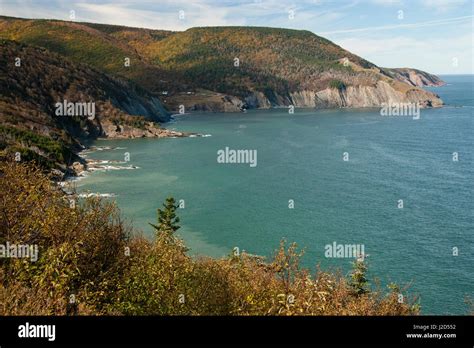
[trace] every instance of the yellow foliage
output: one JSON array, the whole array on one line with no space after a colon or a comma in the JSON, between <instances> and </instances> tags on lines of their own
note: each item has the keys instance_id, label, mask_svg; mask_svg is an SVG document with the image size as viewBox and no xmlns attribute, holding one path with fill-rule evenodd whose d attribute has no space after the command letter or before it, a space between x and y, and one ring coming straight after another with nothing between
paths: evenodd
<instances>
[{"instance_id":1,"label":"yellow foliage","mask_svg":"<svg viewBox=\"0 0 474 348\"><path fill-rule=\"evenodd\" d=\"M419 313L413 301L397 302L397 292L370 291L360 296L355 295L344 276L319 270L314 275L300 267L299 261L302 254L295 244L286 245L283 240L270 261L265 262L262 258L244 253L219 259L205 257L193 258L187 255L182 239L158 236L153 242L130 232L121 219L117 207L112 203L95 198L90 198L71 207L63 192L45 175L33 165L10 162L0 162L0 242L38 244L40 256L36 262L18 258L0 258L0 315L410 315Z\"/></svg>"}]
</instances>

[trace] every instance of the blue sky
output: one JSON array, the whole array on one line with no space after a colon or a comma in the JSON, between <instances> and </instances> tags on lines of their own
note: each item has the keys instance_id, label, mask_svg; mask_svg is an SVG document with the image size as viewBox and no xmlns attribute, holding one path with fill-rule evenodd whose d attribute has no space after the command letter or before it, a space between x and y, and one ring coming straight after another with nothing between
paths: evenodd
<instances>
[{"instance_id":1,"label":"blue sky","mask_svg":"<svg viewBox=\"0 0 474 348\"><path fill-rule=\"evenodd\" d=\"M241 1L219 0L140 0L133 1L109 0L86 1L68 0L48 1L44 0L0 0L0 14L4 15L31 18L52 18L69 20L70 11L75 10L76 21L84 21L160 29L181 30L196 26L216 26L227 25L266 26L309 30L332 41L380 66L391 67L412 67L439 74L451 74L474 73L473 68L473 0L307 0L295 1L273 0L245 0Z\"/></svg>"}]
</instances>

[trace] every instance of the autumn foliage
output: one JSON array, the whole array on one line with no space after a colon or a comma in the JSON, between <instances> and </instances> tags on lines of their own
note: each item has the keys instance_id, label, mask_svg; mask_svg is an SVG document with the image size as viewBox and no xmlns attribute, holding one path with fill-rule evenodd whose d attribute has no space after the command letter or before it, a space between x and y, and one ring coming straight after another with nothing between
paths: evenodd
<instances>
[{"instance_id":1,"label":"autumn foliage","mask_svg":"<svg viewBox=\"0 0 474 348\"><path fill-rule=\"evenodd\" d=\"M390 290L373 289L369 287L367 291L355 291L354 283L359 277L347 278L341 274L325 272L319 269L315 272L302 268L299 263L301 253L294 244L287 245L283 240L271 260L244 253L232 253L227 257L219 259L190 257L184 244L175 233L178 220L167 209L172 209L172 201L167 202L155 226L156 238L150 240L136 235L122 220L116 206L110 201L91 198L71 204L72 196L68 196L40 170L33 165L4 161L0 165L0 242L38 244L40 256L36 262L19 258L0 258L0 315L412 315L418 313L418 306L405 293L403 303L398 303L400 288L392 285ZM172 223L174 228L166 228L166 223Z\"/></svg>"}]
</instances>

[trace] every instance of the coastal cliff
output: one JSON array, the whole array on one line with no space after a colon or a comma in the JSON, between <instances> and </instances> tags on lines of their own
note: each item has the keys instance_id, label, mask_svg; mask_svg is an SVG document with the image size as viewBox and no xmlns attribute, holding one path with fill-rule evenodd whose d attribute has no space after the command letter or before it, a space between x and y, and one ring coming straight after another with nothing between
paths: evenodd
<instances>
[{"instance_id":1,"label":"coastal cliff","mask_svg":"<svg viewBox=\"0 0 474 348\"><path fill-rule=\"evenodd\" d=\"M194 28L179 32L77 22L0 17L0 71L3 77L0 87L0 143L1 157L20 153L23 158L36 161L48 168L59 168L64 174L71 170L72 163L85 162L78 155L86 141L100 138L177 137L189 135L164 129L158 124L168 122L172 113L200 111L225 112L293 106L297 108L349 108L380 107L384 103L414 103L424 107L438 107L444 104L438 95L420 88L426 86L439 86L444 84L438 77L416 69L396 69L382 68L309 31L259 27L216 27ZM58 116L57 103L67 105L87 104L93 107L93 115L71 114Z\"/></svg>"},{"instance_id":2,"label":"coastal cliff","mask_svg":"<svg viewBox=\"0 0 474 348\"><path fill-rule=\"evenodd\" d=\"M164 116L167 110L177 114L182 106L187 111L207 111L234 112L242 109L280 107L291 105L298 107L376 107L385 102L414 102L426 107L443 105L441 99L433 93L425 91L419 87L443 85L438 77L419 70L407 68L382 68L309 31L261 27L198 27L179 32L126 27L121 26L48 20L34 20L5 17L0 17L0 38L11 39L31 45L40 46L57 53L75 62L88 65L102 72L129 80L155 96L148 99L150 106ZM134 101L126 99L114 101L120 103L127 113L149 117L149 113L138 105L128 105Z\"/></svg>"},{"instance_id":3,"label":"coastal cliff","mask_svg":"<svg viewBox=\"0 0 474 348\"><path fill-rule=\"evenodd\" d=\"M422 87L437 87L445 85L445 82L438 77L434 75L420 70L408 68L394 68L390 69L388 68L384 68L384 72L385 72L390 76L398 80L406 83L413 86Z\"/></svg>"},{"instance_id":4,"label":"coastal cliff","mask_svg":"<svg viewBox=\"0 0 474 348\"><path fill-rule=\"evenodd\" d=\"M317 91L313 90L306 90L290 92L282 94L273 91L265 93L260 91L251 92L246 97L241 97L205 91L198 91L189 98L182 96L178 97L169 105L177 110L178 105L184 105L187 111L237 112L246 109L268 109L274 107L287 107L291 105L297 108L354 108L379 107L384 103L415 103L423 107L439 107L443 105L443 101L435 94L417 87L408 85L397 80L381 80L372 85L352 85L339 88L329 87Z\"/></svg>"},{"instance_id":5,"label":"coastal cliff","mask_svg":"<svg viewBox=\"0 0 474 348\"><path fill-rule=\"evenodd\" d=\"M73 164L77 162L85 162L76 154L84 148L84 141L101 137L117 138L182 136L182 133L174 132L161 128L157 122L167 122L170 118L169 113L165 112L158 97L131 82L99 72L87 66L76 63L43 49L7 40L0 40L0 73L3 78L0 87L0 148L2 156L11 156L18 153L24 160L33 160L48 168L58 169L65 174L75 171ZM76 115L58 114L58 105L76 105L76 103L91 105L92 115ZM12 57L21 57L18 66Z\"/></svg>"}]
</instances>

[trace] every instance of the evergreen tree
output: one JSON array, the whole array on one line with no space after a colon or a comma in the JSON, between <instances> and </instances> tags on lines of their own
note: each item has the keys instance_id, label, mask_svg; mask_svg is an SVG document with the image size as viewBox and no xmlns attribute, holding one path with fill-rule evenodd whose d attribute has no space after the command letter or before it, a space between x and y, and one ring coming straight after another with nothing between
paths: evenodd
<instances>
[{"instance_id":1,"label":"evergreen tree","mask_svg":"<svg viewBox=\"0 0 474 348\"><path fill-rule=\"evenodd\" d=\"M363 258L359 258L353 262L353 269L350 276L351 280L350 285L353 289L354 292L357 296L362 295L368 292L368 281L366 276L367 272L367 265Z\"/></svg>"},{"instance_id":2,"label":"evergreen tree","mask_svg":"<svg viewBox=\"0 0 474 348\"><path fill-rule=\"evenodd\" d=\"M157 208L157 218L158 224L149 224L155 229L156 239L156 243L159 244L164 243L165 245L172 246L181 253L186 253L189 249L185 246L183 241L179 238L173 234L181 227L178 224L180 220L176 214L176 210L179 206L175 202L174 198L168 197L163 205L164 209Z\"/></svg>"},{"instance_id":3,"label":"evergreen tree","mask_svg":"<svg viewBox=\"0 0 474 348\"><path fill-rule=\"evenodd\" d=\"M157 208L158 225L150 224L156 231L157 237L160 235L166 235L170 237L181 227L178 224L180 220L179 219L176 214L176 209L178 208L173 197L168 197L163 205L164 209Z\"/></svg>"}]
</instances>

